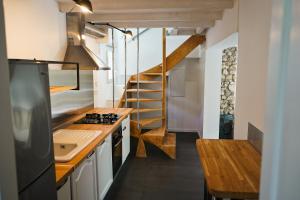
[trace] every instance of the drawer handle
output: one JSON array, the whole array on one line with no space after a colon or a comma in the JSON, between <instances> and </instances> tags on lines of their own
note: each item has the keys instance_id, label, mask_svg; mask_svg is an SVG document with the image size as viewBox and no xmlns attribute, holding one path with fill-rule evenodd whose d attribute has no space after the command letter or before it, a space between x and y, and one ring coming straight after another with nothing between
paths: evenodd
<instances>
[{"instance_id":1,"label":"drawer handle","mask_svg":"<svg viewBox=\"0 0 300 200\"><path fill-rule=\"evenodd\" d=\"M105 140L104 140L97 146L100 146L104 144L105 142Z\"/></svg>"},{"instance_id":2,"label":"drawer handle","mask_svg":"<svg viewBox=\"0 0 300 200\"><path fill-rule=\"evenodd\" d=\"M124 132L127 128L126 125L123 129Z\"/></svg>"},{"instance_id":3,"label":"drawer handle","mask_svg":"<svg viewBox=\"0 0 300 200\"><path fill-rule=\"evenodd\" d=\"M92 151L87 157L88 160L94 153L94 151Z\"/></svg>"},{"instance_id":4,"label":"drawer handle","mask_svg":"<svg viewBox=\"0 0 300 200\"><path fill-rule=\"evenodd\" d=\"M123 141L121 140L116 144L114 145L114 149L115 148Z\"/></svg>"}]
</instances>

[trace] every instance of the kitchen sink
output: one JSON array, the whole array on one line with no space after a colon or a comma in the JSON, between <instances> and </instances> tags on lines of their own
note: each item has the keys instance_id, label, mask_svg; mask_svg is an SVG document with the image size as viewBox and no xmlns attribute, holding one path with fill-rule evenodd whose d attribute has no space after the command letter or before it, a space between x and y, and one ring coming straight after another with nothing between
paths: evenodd
<instances>
[{"instance_id":1,"label":"kitchen sink","mask_svg":"<svg viewBox=\"0 0 300 200\"><path fill-rule=\"evenodd\" d=\"M57 131L53 134L54 148L54 152L55 160L58 162L65 162L69 161L73 158L82 150L102 133L101 131L87 130L76 130L66 129L62 129Z\"/></svg>"},{"instance_id":2,"label":"kitchen sink","mask_svg":"<svg viewBox=\"0 0 300 200\"><path fill-rule=\"evenodd\" d=\"M73 144L61 143L54 143L54 152L55 156L64 156L68 154L78 146L77 144Z\"/></svg>"}]
</instances>

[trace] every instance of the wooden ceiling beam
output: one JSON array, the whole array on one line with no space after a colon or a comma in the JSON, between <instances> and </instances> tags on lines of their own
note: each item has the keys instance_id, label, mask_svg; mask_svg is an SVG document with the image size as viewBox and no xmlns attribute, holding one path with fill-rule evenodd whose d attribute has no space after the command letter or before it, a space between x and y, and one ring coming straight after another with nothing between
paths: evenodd
<instances>
[{"instance_id":1,"label":"wooden ceiling beam","mask_svg":"<svg viewBox=\"0 0 300 200\"><path fill-rule=\"evenodd\" d=\"M170 12L148 13L129 13L107 14L95 14L89 15L85 18L89 21L98 22L123 22L146 21L144 22L151 21L172 21L176 22L183 21L181 22L188 21L212 21L217 20L222 18L222 11L212 12L207 12L193 11L191 12Z\"/></svg>"},{"instance_id":2,"label":"wooden ceiling beam","mask_svg":"<svg viewBox=\"0 0 300 200\"><path fill-rule=\"evenodd\" d=\"M175 8L173 9L180 8L199 8L203 7L203 8L211 10L214 9L219 9L232 8L233 6L233 0L179 0L181 1L175 0L109 0L111 1L103 0L93 0L92 2L94 6L95 10L116 10L133 9L131 10L138 9L164 9Z\"/></svg>"},{"instance_id":3,"label":"wooden ceiling beam","mask_svg":"<svg viewBox=\"0 0 300 200\"><path fill-rule=\"evenodd\" d=\"M103 13L107 12L111 13L124 12L132 13L130 12L166 12L170 11L174 12L179 11L189 11L193 10L212 11L220 11L228 8L232 8L234 3L233 0L163 0L109 0L111 1L103 0L92 0L93 8L95 12L99 12ZM63 12L67 12L71 10L75 5L72 0L56 0L59 2L60 10Z\"/></svg>"},{"instance_id":4,"label":"wooden ceiling beam","mask_svg":"<svg viewBox=\"0 0 300 200\"><path fill-rule=\"evenodd\" d=\"M180 21L146 21L148 22L142 21L136 21L132 22L112 22L111 24L118 27L125 28L133 28L137 27L146 28L166 28L170 27L181 28L196 28L200 27L205 28L211 27L214 25L214 21L206 21L202 22L196 21L188 21L184 22Z\"/></svg>"}]
</instances>

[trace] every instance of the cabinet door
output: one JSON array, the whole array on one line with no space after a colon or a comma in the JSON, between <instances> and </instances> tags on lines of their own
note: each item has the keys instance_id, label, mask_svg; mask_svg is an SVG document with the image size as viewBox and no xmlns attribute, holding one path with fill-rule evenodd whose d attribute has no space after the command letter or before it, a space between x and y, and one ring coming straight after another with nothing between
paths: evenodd
<instances>
[{"instance_id":1,"label":"cabinet door","mask_svg":"<svg viewBox=\"0 0 300 200\"><path fill-rule=\"evenodd\" d=\"M57 194L58 200L71 200L71 191L70 178L68 177L65 183L58 189Z\"/></svg>"},{"instance_id":2,"label":"cabinet door","mask_svg":"<svg viewBox=\"0 0 300 200\"><path fill-rule=\"evenodd\" d=\"M104 199L105 196L111 185L113 181L112 159L112 146L111 135L109 135L102 144L97 147L96 155L97 157L97 166L98 186L98 199L100 200Z\"/></svg>"},{"instance_id":3,"label":"cabinet door","mask_svg":"<svg viewBox=\"0 0 300 200\"><path fill-rule=\"evenodd\" d=\"M72 192L73 196L72 200L96 200L97 198L97 191L96 170L96 160L94 152L93 154L86 159L78 168L76 168L71 177L72 179Z\"/></svg>"},{"instance_id":4,"label":"cabinet door","mask_svg":"<svg viewBox=\"0 0 300 200\"><path fill-rule=\"evenodd\" d=\"M130 116L127 117L127 118L122 121L122 133L123 137L122 142L122 163L124 163L126 159L130 152Z\"/></svg>"}]
</instances>

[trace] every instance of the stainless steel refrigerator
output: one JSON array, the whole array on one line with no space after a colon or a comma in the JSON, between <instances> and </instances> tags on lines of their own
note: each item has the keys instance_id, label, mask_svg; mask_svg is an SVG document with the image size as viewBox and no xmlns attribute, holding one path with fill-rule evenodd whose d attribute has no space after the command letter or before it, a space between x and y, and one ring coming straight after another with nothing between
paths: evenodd
<instances>
[{"instance_id":1,"label":"stainless steel refrigerator","mask_svg":"<svg viewBox=\"0 0 300 200\"><path fill-rule=\"evenodd\" d=\"M55 165L53 151L53 142L51 128L51 114L49 88L48 65L25 61L10 60L10 90L12 110L13 132L14 132L17 170L18 188L20 200L53 200L57 199L55 181Z\"/></svg>"}]
</instances>

